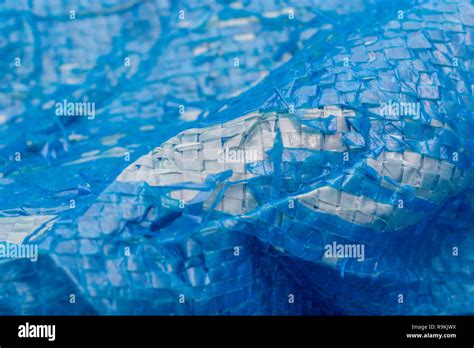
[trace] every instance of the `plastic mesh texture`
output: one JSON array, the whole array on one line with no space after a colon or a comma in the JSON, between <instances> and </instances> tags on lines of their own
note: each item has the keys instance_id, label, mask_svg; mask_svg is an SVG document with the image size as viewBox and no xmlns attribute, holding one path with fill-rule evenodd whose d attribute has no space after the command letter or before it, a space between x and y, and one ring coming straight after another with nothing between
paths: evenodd
<instances>
[{"instance_id":1,"label":"plastic mesh texture","mask_svg":"<svg viewBox=\"0 0 474 348\"><path fill-rule=\"evenodd\" d=\"M212 1L195 4L140 3L95 5L89 2L78 8L77 30L96 30L105 40L81 41L77 31L61 20L62 7L16 5L19 14L10 23L26 36L22 39L53 62L84 52L80 61L97 65L83 71L51 64L3 79L36 80L46 91L36 106L47 116L48 100L59 100L70 93L101 102L96 119L55 123L54 117L42 123L42 128L18 130L36 105L19 104L3 95L5 110L16 109L15 125L3 127L5 156L23 145L28 168L5 158L0 226L4 240L38 244L42 253L38 264L15 260L0 261L0 267L8 271L1 276L0 311L9 313L190 314L472 314L474 303L472 278L474 241L470 217L472 211L474 6L468 1L428 1L351 3L345 7L337 2L253 2L241 8ZM326 248L333 244L365 246L363 258L326 256ZM56 28L64 42L42 47L33 33ZM135 72L122 66L124 56L143 61ZM155 28L143 37L132 14ZM141 39L113 40L112 31ZM185 9L186 19L179 22L175 17L180 9ZM78 43L63 38L66 26ZM124 153L132 154L133 163L124 165ZM34 147L17 139L22 136L31 137ZM288 8L295 9L295 23L288 19ZM76 304L66 303L71 293L77 294ZM20 26L35 26L30 36ZM51 141L51 134L61 134L63 140ZM69 199L75 199L77 207L68 210ZM29 205L19 203L27 194Z\"/></svg>"}]
</instances>

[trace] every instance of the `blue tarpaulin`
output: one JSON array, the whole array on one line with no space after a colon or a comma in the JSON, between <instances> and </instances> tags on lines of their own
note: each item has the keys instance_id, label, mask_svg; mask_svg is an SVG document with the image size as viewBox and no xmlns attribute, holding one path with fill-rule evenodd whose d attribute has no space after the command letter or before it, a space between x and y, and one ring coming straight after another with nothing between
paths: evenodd
<instances>
[{"instance_id":1,"label":"blue tarpaulin","mask_svg":"<svg viewBox=\"0 0 474 348\"><path fill-rule=\"evenodd\" d=\"M474 306L473 172L474 7L471 1L404 0L400 1L359 0L165 1L15 1L0 3L0 253L0 314L306 315L473 314Z\"/></svg>"}]
</instances>

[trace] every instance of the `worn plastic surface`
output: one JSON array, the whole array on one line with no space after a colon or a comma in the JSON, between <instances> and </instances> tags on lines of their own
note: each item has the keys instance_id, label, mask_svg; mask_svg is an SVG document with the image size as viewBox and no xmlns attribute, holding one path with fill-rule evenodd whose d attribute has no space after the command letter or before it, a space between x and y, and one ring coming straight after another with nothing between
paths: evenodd
<instances>
[{"instance_id":1,"label":"worn plastic surface","mask_svg":"<svg viewBox=\"0 0 474 348\"><path fill-rule=\"evenodd\" d=\"M473 92L474 6L468 1L349 2L345 1L244 2L242 6L217 2L158 2L110 2L76 4L77 20L66 20L71 5L53 6L38 1L31 9L27 3L0 7L3 38L0 48L9 61L23 56L21 68L4 67L0 99L4 116L1 120L2 158L0 229L3 241L37 244L42 251L36 264L26 260L0 260L0 312L6 314L78 313L117 314L469 314L474 311L474 238L472 234ZM96 101L97 114L93 120L53 116L54 101L73 98ZM332 244L364 246L363 259L326 257L325 247ZM244 151L247 161L239 161L230 151ZM131 67L123 67L124 58L131 58ZM23 160L14 161L18 151ZM184 21L177 16L184 9Z\"/></svg>"}]
</instances>

